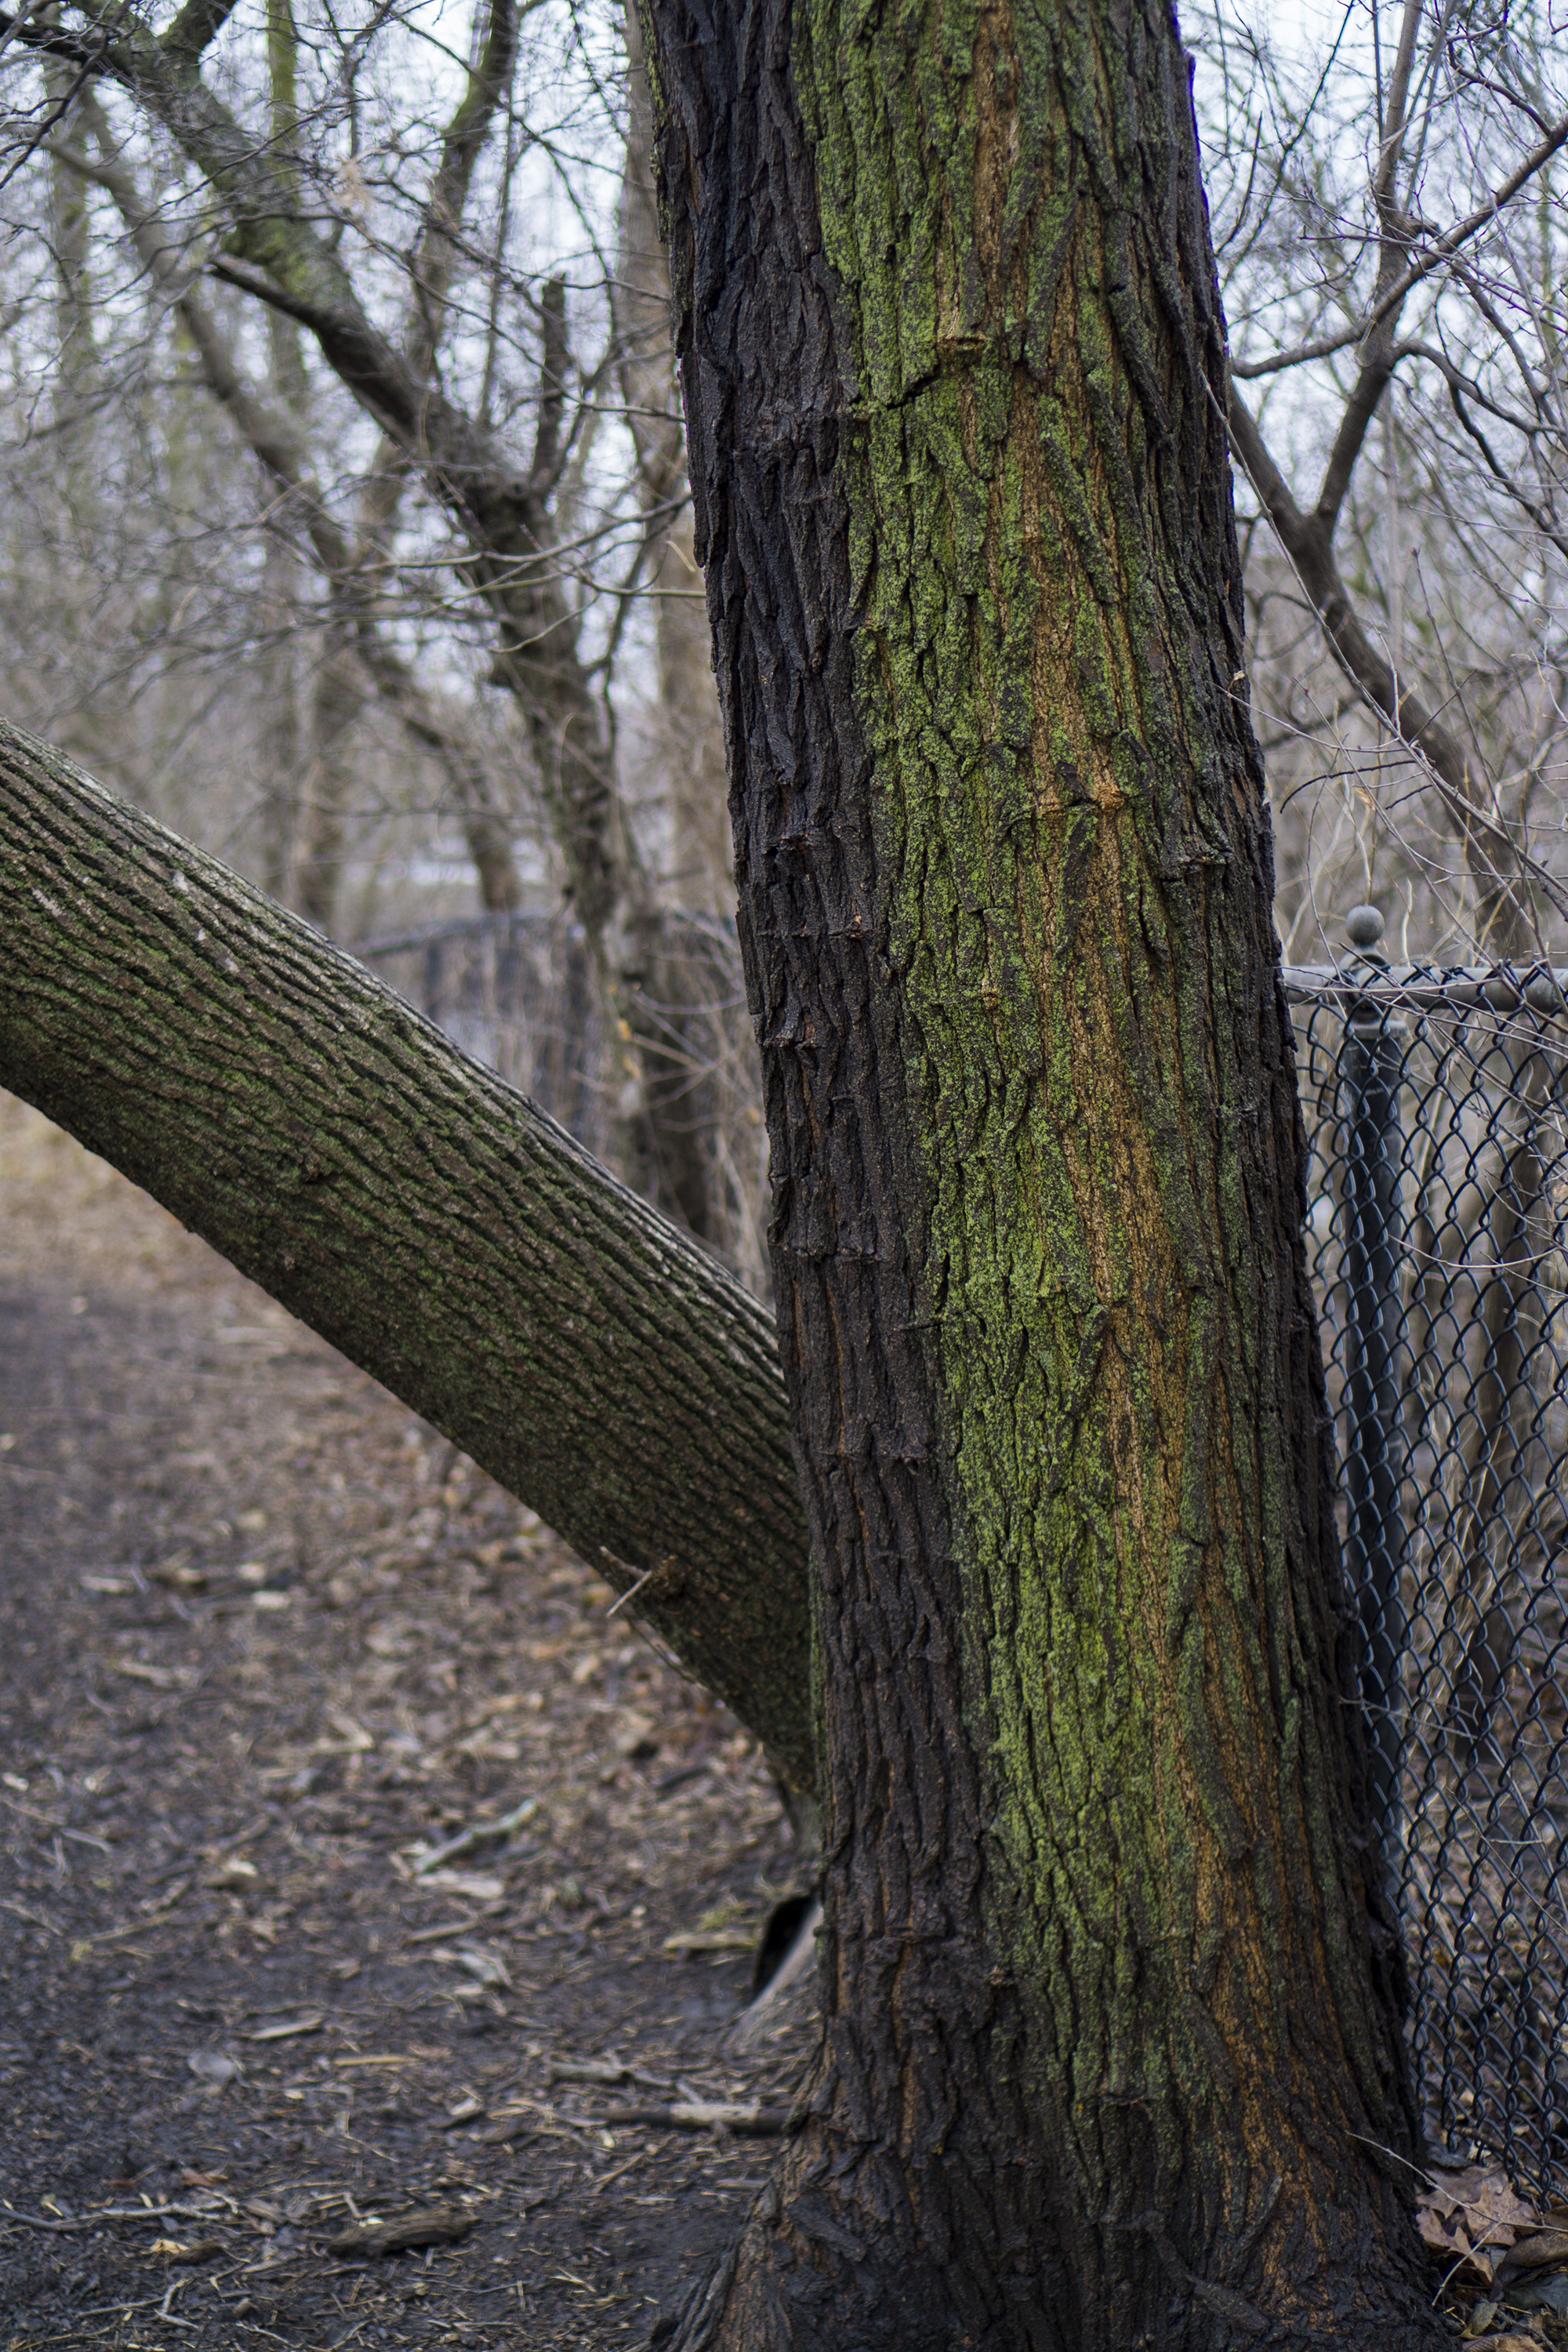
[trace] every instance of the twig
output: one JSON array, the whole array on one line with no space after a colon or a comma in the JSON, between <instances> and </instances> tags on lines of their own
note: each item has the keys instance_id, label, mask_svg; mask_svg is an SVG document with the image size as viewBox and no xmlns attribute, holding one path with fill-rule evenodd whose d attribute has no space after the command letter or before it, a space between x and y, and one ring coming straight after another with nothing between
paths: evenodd
<instances>
[{"instance_id":1,"label":"twig","mask_svg":"<svg viewBox=\"0 0 1568 2352\"><path fill-rule=\"evenodd\" d=\"M411 1867L416 1879L460 1854L483 1845L505 1840L531 1818L538 1809L539 1800L531 1796L500 1821L473 1824L451 1839L416 1859Z\"/></svg>"},{"instance_id":2,"label":"twig","mask_svg":"<svg viewBox=\"0 0 1568 2352\"><path fill-rule=\"evenodd\" d=\"M618 2062L586 2060L559 2059L551 2061L548 2071L548 2085L552 2087L559 2083L575 2083L614 2086L637 2082L638 2078L632 2068Z\"/></svg>"},{"instance_id":3,"label":"twig","mask_svg":"<svg viewBox=\"0 0 1568 2352\"><path fill-rule=\"evenodd\" d=\"M53 2233L73 2232L98 2226L103 2222L126 2221L147 2221L169 2218L213 2220L213 2208L173 2203L160 2206L96 2209L79 2215L58 2218L10 2210L0 2212L0 2225L27 2226ZM232 2199L225 2199L233 2215L238 2212Z\"/></svg>"},{"instance_id":4,"label":"twig","mask_svg":"<svg viewBox=\"0 0 1568 2352\"><path fill-rule=\"evenodd\" d=\"M741 2137L770 2137L785 2135L791 2126L791 2109L733 2103L688 2101L659 2106L634 2107L614 2110L596 2119L607 2127L639 2126L659 2129L726 2129Z\"/></svg>"},{"instance_id":5,"label":"twig","mask_svg":"<svg viewBox=\"0 0 1568 2352\"><path fill-rule=\"evenodd\" d=\"M1252 381L1332 353L1363 341L1383 320L1402 305L1408 293L1498 215L1527 183L1568 141L1568 120L1566 116L1528 153L1515 172L1468 217L1458 224L1396 278L1363 319L1352 327L1308 341L1260 362L1232 363L1231 373L1240 381Z\"/></svg>"},{"instance_id":6,"label":"twig","mask_svg":"<svg viewBox=\"0 0 1568 2352\"><path fill-rule=\"evenodd\" d=\"M94 1835L71 1829L36 1809L12 1797L0 1796L0 1803L37 1823L48 1829L55 1835L92 1847L107 1854L112 1854L113 1849L107 1842Z\"/></svg>"},{"instance_id":7,"label":"twig","mask_svg":"<svg viewBox=\"0 0 1568 2352\"><path fill-rule=\"evenodd\" d=\"M605 1611L606 1620L616 1615L629 1603L659 1571L660 1563L643 1572L630 1587L615 1600Z\"/></svg>"},{"instance_id":8,"label":"twig","mask_svg":"<svg viewBox=\"0 0 1568 2352\"><path fill-rule=\"evenodd\" d=\"M26 1906L7 1898L0 1898L0 1908L12 1913L27 1922L58 1937L62 1937L67 1931L40 1913L34 1912Z\"/></svg>"}]
</instances>

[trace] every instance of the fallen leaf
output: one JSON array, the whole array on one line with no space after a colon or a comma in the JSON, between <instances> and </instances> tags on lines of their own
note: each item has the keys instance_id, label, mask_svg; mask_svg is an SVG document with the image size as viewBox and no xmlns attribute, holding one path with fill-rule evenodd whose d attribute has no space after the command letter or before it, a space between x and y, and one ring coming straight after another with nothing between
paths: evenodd
<instances>
[{"instance_id":1,"label":"fallen leaf","mask_svg":"<svg viewBox=\"0 0 1568 2352\"><path fill-rule=\"evenodd\" d=\"M511 2110L504 2112L486 2126L478 2135L479 2141L489 2145L505 2145L523 2136L533 2128L530 2116L525 2111Z\"/></svg>"},{"instance_id":2,"label":"fallen leaf","mask_svg":"<svg viewBox=\"0 0 1568 2352\"><path fill-rule=\"evenodd\" d=\"M1547 2229L1517 2240L1508 2254L1508 2267L1510 2273L1568 2262L1568 2232L1558 2229Z\"/></svg>"},{"instance_id":3,"label":"fallen leaf","mask_svg":"<svg viewBox=\"0 0 1568 2352\"><path fill-rule=\"evenodd\" d=\"M1500 2168L1475 2164L1436 2176L1423 2193L1417 2210L1417 2224L1424 2242L1432 2252L1455 2263L1467 2263L1489 2285L1519 2231L1535 2234L1536 2215L1533 2207L1520 2198Z\"/></svg>"},{"instance_id":4,"label":"fallen leaf","mask_svg":"<svg viewBox=\"0 0 1568 2352\"><path fill-rule=\"evenodd\" d=\"M454 2128L477 2120L486 2114L485 2102L470 2093L447 2113L444 2128Z\"/></svg>"},{"instance_id":5,"label":"fallen leaf","mask_svg":"<svg viewBox=\"0 0 1568 2352\"><path fill-rule=\"evenodd\" d=\"M321 2012L311 2012L306 2015L268 2024L250 2032L245 2038L252 2042L269 2043L314 2034L323 2029L324 2018Z\"/></svg>"},{"instance_id":6,"label":"fallen leaf","mask_svg":"<svg viewBox=\"0 0 1568 2352\"><path fill-rule=\"evenodd\" d=\"M122 1676L165 1689L176 1686L182 1678L174 1670L155 1665L136 1659L114 1659L109 1662L111 1670Z\"/></svg>"},{"instance_id":7,"label":"fallen leaf","mask_svg":"<svg viewBox=\"0 0 1568 2352\"><path fill-rule=\"evenodd\" d=\"M258 1881L259 1874L257 1867L253 1863L239 1857L231 1857L218 1864L204 1879L205 1885L216 1890L252 1885Z\"/></svg>"},{"instance_id":8,"label":"fallen leaf","mask_svg":"<svg viewBox=\"0 0 1568 2352\"><path fill-rule=\"evenodd\" d=\"M241 2071L238 2062L221 2053L211 2051L197 2051L189 2054L186 2063L190 2071L201 2080L220 2086L236 2079Z\"/></svg>"},{"instance_id":9,"label":"fallen leaf","mask_svg":"<svg viewBox=\"0 0 1568 2352\"><path fill-rule=\"evenodd\" d=\"M172 2265L189 2265L205 2261L224 2252L223 2241L212 2239L188 2243L162 2238L154 2242L150 2251L165 2258Z\"/></svg>"},{"instance_id":10,"label":"fallen leaf","mask_svg":"<svg viewBox=\"0 0 1568 2352\"><path fill-rule=\"evenodd\" d=\"M510 1990L512 1981L508 1968L500 1956L489 1948L468 1941L458 1946L456 1955L457 1961L482 1985L497 1989Z\"/></svg>"},{"instance_id":11,"label":"fallen leaf","mask_svg":"<svg viewBox=\"0 0 1568 2352\"><path fill-rule=\"evenodd\" d=\"M1549 2309L1559 2318L1568 2317L1568 2276L1560 2272L1545 2275L1537 2273L1526 2280L1510 2284L1503 2289L1504 2299L1510 2305L1528 2309Z\"/></svg>"},{"instance_id":12,"label":"fallen leaf","mask_svg":"<svg viewBox=\"0 0 1568 2352\"><path fill-rule=\"evenodd\" d=\"M328 1709L328 1720L352 1752L365 1753L372 1751L375 1745L374 1738L355 1717L337 1709Z\"/></svg>"}]
</instances>

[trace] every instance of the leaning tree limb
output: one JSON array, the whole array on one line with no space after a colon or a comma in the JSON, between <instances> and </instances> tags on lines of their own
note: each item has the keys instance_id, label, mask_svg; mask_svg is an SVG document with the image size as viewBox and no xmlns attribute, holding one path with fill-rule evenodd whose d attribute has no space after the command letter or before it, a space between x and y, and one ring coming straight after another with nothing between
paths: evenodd
<instances>
[{"instance_id":1,"label":"leaning tree limb","mask_svg":"<svg viewBox=\"0 0 1568 2352\"><path fill-rule=\"evenodd\" d=\"M595 1564L700 1683L724 1698L760 1738L786 1788L805 1792L812 1783L805 1536L772 1319L708 1254L616 1181L527 1099L460 1053L375 978L226 867L102 789L60 752L0 721L0 1079L133 1179L276 1298L461 1446Z\"/></svg>"}]
</instances>

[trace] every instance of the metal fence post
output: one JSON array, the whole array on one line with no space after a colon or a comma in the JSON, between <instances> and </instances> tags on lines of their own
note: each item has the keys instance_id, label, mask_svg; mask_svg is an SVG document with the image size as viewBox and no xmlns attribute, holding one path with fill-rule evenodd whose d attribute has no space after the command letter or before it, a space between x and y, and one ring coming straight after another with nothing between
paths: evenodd
<instances>
[{"instance_id":1,"label":"metal fence post","mask_svg":"<svg viewBox=\"0 0 1568 2352\"><path fill-rule=\"evenodd\" d=\"M1406 1539L1401 1507L1401 1407L1399 1373L1400 1108L1401 1052L1385 1008L1370 996L1356 996L1347 1003L1341 1069L1345 1142L1343 1206L1344 1210L1346 1490L1348 1506L1344 1562L1363 1632L1362 1692L1373 1748L1374 1801L1380 1828L1386 1835L1396 1821L1405 1731L1401 1669L1406 1631L1399 1587ZM1384 924L1377 908L1359 906L1347 918L1347 935L1364 967L1386 968L1376 950Z\"/></svg>"}]
</instances>

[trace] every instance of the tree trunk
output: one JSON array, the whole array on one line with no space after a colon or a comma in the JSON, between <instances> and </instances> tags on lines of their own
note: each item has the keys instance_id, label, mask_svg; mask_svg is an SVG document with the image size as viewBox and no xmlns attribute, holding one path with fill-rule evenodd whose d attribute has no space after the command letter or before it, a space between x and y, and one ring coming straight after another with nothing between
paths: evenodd
<instances>
[{"instance_id":1,"label":"tree trunk","mask_svg":"<svg viewBox=\"0 0 1568 2352\"><path fill-rule=\"evenodd\" d=\"M352 740L353 730L369 698L367 675L357 657L353 617L357 584L333 583L331 593L335 610L321 636L310 703L310 755L300 803L302 841L295 872L295 898L300 913L330 936L335 926L345 865L345 814L352 783Z\"/></svg>"},{"instance_id":2,"label":"tree trunk","mask_svg":"<svg viewBox=\"0 0 1568 2352\"><path fill-rule=\"evenodd\" d=\"M688 490L684 435L673 364L668 254L659 227L652 152L652 110L635 5L627 8L627 121L615 306L622 392L637 459L637 492L649 540L646 571L655 593L658 684L658 731L670 848L657 922L647 929L643 993L657 1012L667 1051L645 1063L645 1083L663 1135L668 1186L678 1211L761 1298L772 1290L763 1231L765 1165L755 1041L737 988L730 936L735 908L725 751Z\"/></svg>"},{"instance_id":3,"label":"tree trunk","mask_svg":"<svg viewBox=\"0 0 1568 2352\"><path fill-rule=\"evenodd\" d=\"M653 540L647 571L658 597L656 618L660 724L665 744L673 847L671 889L676 905L728 921L735 908L725 751L688 491L685 447L670 344L670 289L668 256L658 220L652 153L652 110L636 8L627 8L627 131L619 219L619 261L615 296L621 382L637 462L637 495Z\"/></svg>"},{"instance_id":4,"label":"tree trunk","mask_svg":"<svg viewBox=\"0 0 1568 2352\"><path fill-rule=\"evenodd\" d=\"M813 1538L826 1874L825 2039L801 2129L739 2244L687 2307L682 2346L855 2347L1429 2347L1440 2341L1407 2209L1415 2116L1401 2035L1402 1961L1368 1825L1367 1753L1334 1528L1328 1413L1300 1233L1303 1141L1271 918L1271 848L1260 764L1241 688L1243 616L1224 435L1224 339L1183 51L1156 0L1026 9L651 0L650 46L698 523L731 759L742 942L765 1062L781 1338Z\"/></svg>"},{"instance_id":5,"label":"tree trunk","mask_svg":"<svg viewBox=\"0 0 1568 2352\"><path fill-rule=\"evenodd\" d=\"M286 1306L429 1420L545 1518L620 1591L644 1579L633 1608L699 1680L728 1700L760 1738L787 1790L811 1786L805 1541L771 1320L709 1256L605 1175L552 1121L440 1036L371 975L215 861L97 787L60 754L0 724L0 1079L119 1167Z\"/></svg>"},{"instance_id":6,"label":"tree trunk","mask_svg":"<svg viewBox=\"0 0 1568 2352\"><path fill-rule=\"evenodd\" d=\"M300 739L299 679L297 675L299 604L298 558L283 515L275 512L265 527L261 628L265 632L257 664L261 707L258 732L259 868L264 889L281 903L290 903L295 876L300 795Z\"/></svg>"}]
</instances>

